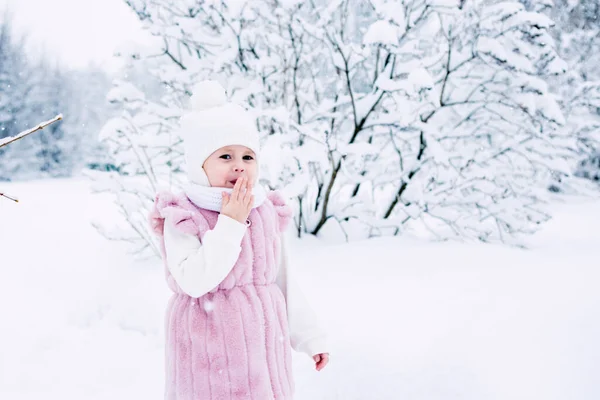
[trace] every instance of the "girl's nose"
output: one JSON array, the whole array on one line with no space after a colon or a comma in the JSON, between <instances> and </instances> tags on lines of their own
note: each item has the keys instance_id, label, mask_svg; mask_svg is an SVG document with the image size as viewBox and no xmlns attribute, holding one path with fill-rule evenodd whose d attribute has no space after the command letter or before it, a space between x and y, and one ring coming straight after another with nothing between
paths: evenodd
<instances>
[{"instance_id":1,"label":"girl's nose","mask_svg":"<svg viewBox=\"0 0 600 400\"><path fill-rule=\"evenodd\" d=\"M244 172L245 170L243 166L235 166L234 169L235 172Z\"/></svg>"}]
</instances>

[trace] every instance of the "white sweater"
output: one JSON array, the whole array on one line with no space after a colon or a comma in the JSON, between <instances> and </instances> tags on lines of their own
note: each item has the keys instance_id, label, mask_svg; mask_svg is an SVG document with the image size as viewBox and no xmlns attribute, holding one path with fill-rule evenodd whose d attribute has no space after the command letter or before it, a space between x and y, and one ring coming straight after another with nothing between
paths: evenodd
<instances>
[{"instance_id":1,"label":"white sweater","mask_svg":"<svg viewBox=\"0 0 600 400\"><path fill-rule=\"evenodd\" d=\"M220 213L214 229L206 232L201 243L197 236L184 233L178 230L167 220L164 225L164 236L167 264L172 276L185 293L196 298L208 293L222 282L233 268L241 251L241 242L247 226ZM293 270L290 265L288 245L285 235L281 235L282 247L279 272L276 281L284 295L286 302L291 343L293 349L311 356L328 352L326 336L314 312L294 278Z\"/></svg>"}]
</instances>

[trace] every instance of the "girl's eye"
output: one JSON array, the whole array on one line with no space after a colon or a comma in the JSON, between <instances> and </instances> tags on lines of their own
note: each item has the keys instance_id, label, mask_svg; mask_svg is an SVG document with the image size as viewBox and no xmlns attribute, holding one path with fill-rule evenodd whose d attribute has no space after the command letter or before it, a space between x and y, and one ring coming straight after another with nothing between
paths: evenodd
<instances>
[{"instance_id":1,"label":"girl's eye","mask_svg":"<svg viewBox=\"0 0 600 400\"><path fill-rule=\"evenodd\" d=\"M253 156L247 155L243 157L243 159L249 161L255 159L252 157Z\"/></svg>"},{"instance_id":2,"label":"girl's eye","mask_svg":"<svg viewBox=\"0 0 600 400\"><path fill-rule=\"evenodd\" d=\"M220 157L220 158L225 159L231 159L231 156L229 154L225 154L221 156Z\"/></svg>"}]
</instances>

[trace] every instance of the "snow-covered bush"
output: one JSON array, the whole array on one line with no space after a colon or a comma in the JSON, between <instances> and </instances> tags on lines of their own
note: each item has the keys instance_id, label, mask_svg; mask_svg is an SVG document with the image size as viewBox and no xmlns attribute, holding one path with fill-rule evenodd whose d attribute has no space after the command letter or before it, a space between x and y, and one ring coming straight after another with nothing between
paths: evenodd
<instances>
[{"instance_id":1,"label":"snow-covered bush","mask_svg":"<svg viewBox=\"0 0 600 400\"><path fill-rule=\"evenodd\" d=\"M550 37L551 19L514 1L370 1L347 0L305 2L239 1L209 1L179 2L134 0L128 2L157 41L155 48L122 52L135 63L142 63L166 89L164 95L151 101L130 82L121 82L119 96L125 110L121 119L107 123L103 134L124 174L145 177L144 201L122 205L131 211L148 210L152 191L159 185L177 185L182 159L179 139L176 135L177 117L186 107L191 85L202 79L217 79L225 85L231 99L254 109L263 141L263 185L281 189L294 202L297 233L342 232L349 238L427 231L438 239L459 238L517 243L521 235L533 232L549 217L543 206L552 177L569 177L576 141L564 128L566 122L557 96L547 82L567 70ZM123 191L121 184L111 190Z\"/></svg>"}]
</instances>

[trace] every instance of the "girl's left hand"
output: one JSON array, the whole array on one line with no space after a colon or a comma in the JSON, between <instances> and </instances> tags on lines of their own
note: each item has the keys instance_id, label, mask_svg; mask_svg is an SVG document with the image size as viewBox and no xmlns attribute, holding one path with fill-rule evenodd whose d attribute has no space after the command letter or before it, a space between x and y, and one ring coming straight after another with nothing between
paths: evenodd
<instances>
[{"instance_id":1,"label":"girl's left hand","mask_svg":"<svg viewBox=\"0 0 600 400\"><path fill-rule=\"evenodd\" d=\"M314 354L313 358L316 364L316 370L319 371L321 370L328 364L329 360L329 353L323 353L315 355Z\"/></svg>"}]
</instances>

